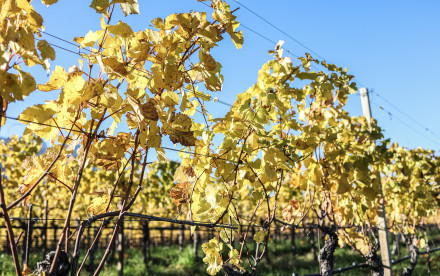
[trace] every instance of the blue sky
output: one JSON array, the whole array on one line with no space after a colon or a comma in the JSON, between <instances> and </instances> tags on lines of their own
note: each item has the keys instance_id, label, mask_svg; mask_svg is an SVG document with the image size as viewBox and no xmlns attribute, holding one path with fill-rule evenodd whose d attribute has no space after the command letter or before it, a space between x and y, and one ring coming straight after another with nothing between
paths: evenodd
<instances>
[{"instance_id":1,"label":"blue sky","mask_svg":"<svg viewBox=\"0 0 440 276\"><path fill-rule=\"evenodd\" d=\"M351 1L345 0L323 1L240 0L241 3L266 19L331 63L347 68L361 85L374 90L371 96L373 117L378 120L387 137L403 146L412 148L420 146L438 151L440 147L439 69L440 59L440 1ZM239 27L244 33L244 44L242 50L237 50L229 39L225 39L213 52L213 56L222 63L225 80L223 92L216 94L222 101L232 103L237 94L244 91L255 82L259 68L270 58L266 53L276 45L243 27ZM35 8L44 18L46 31L70 41L76 36L83 36L90 30L98 30L100 15L88 7L91 1L73 1L61 0L56 4L47 8L38 1L33 2ZM195 11L208 11L209 9L195 0L140 1L141 14L125 17L121 12L117 12L112 22L122 20L130 24L133 30L144 30L154 17L165 17L172 13ZM242 24L273 41L284 40L286 49L299 56L309 51L241 6L235 1L229 1L232 8L242 7L235 13ZM44 93L36 91L22 103L10 104L7 115L16 117L29 105L57 98L57 93ZM57 58L51 66L60 65L67 68L77 63L78 56L56 48ZM13 134L21 134L24 128L23 124L10 120L1 129L0 136L7 137ZM362 114L360 96L354 95L349 98L347 109L351 114L357 116ZM33 71L38 83L44 83L49 79L42 69L36 67ZM218 104L211 111L214 116L221 117L227 112L228 107ZM72 46L44 35L46 41L74 50Z\"/></svg>"}]
</instances>

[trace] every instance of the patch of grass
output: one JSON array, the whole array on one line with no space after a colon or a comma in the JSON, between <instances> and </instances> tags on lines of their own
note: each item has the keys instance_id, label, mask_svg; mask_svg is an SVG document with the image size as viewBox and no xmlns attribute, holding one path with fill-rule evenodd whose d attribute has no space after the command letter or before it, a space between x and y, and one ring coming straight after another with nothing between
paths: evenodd
<instances>
[{"instance_id":1,"label":"patch of grass","mask_svg":"<svg viewBox=\"0 0 440 276\"><path fill-rule=\"evenodd\" d=\"M194 260L193 249L191 245L186 245L181 252L178 245L151 247L151 258L146 266L143 262L143 257L141 251L137 249L126 249L124 259L124 274L132 276L149 275L156 275L160 276L171 275L190 275L194 276L199 275L206 275L206 266L202 261L203 257L203 253L201 249L199 251L198 261ZM268 250L268 258L263 258L259 266L259 275L277 276L292 275L293 272L300 275L315 273L319 273L319 266L317 261L315 260L309 244L297 239L297 255L292 253L290 242L284 241L270 244ZM350 266L354 263L364 263L364 260L349 248L337 248L335 255L335 268ZM4 276L15 275L15 272L11 255L4 253L0 253L0 276ZM419 260L413 275L418 276L427 275L427 255L420 255ZM440 275L440 251L429 255L431 262L431 275ZM106 264L101 275L117 276L117 255L115 255L114 261ZM358 269L342 273L341 275L370 275L369 269ZM401 275L403 268L407 267L409 260L393 266L395 275ZM43 257L38 253L32 253L30 262L32 268ZM95 255L95 267L96 267L103 253L101 249ZM250 245L248 249L250 254L255 255L255 250L254 245ZM401 257L405 256L407 252L403 245L401 248ZM82 275L89 275L88 271L84 269ZM243 266L249 268L248 264L244 262ZM244 255L246 257L246 249Z\"/></svg>"},{"instance_id":2,"label":"patch of grass","mask_svg":"<svg viewBox=\"0 0 440 276\"><path fill-rule=\"evenodd\" d=\"M5 253L1 253L0 256L0 276L13 275L15 275L15 271L13 262L12 257L13 256Z\"/></svg>"}]
</instances>

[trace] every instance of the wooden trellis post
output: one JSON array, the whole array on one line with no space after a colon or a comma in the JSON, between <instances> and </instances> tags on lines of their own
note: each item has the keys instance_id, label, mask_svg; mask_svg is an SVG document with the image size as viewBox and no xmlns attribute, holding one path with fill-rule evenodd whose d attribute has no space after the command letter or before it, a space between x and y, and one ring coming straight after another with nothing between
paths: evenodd
<instances>
[{"instance_id":1,"label":"wooden trellis post","mask_svg":"<svg viewBox=\"0 0 440 276\"><path fill-rule=\"evenodd\" d=\"M185 227L186 226L182 225L180 227L180 233L178 242L179 244L179 250L182 251L183 247L184 239L185 231Z\"/></svg>"},{"instance_id":2,"label":"wooden trellis post","mask_svg":"<svg viewBox=\"0 0 440 276\"><path fill-rule=\"evenodd\" d=\"M32 242L32 233L33 229L32 214L33 205L31 204L28 205L29 209L28 218L25 238L23 264L23 266L24 264L27 268L29 264L29 255L30 249Z\"/></svg>"},{"instance_id":3,"label":"wooden trellis post","mask_svg":"<svg viewBox=\"0 0 440 276\"><path fill-rule=\"evenodd\" d=\"M193 237L194 256L195 263L199 262L198 261L198 250L199 238L199 234L197 228L197 226L194 230Z\"/></svg>"},{"instance_id":4,"label":"wooden trellis post","mask_svg":"<svg viewBox=\"0 0 440 276\"><path fill-rule=\"evenodd\" d=\"M57 233L58 225L54 223L54 220L53 222L52 220L51 225L53 229L53 236L52 245L56 245L57 241Z\"/></svg>"},{"instance_id":5,"label":"wooden trellis post","mask_svg":"<svg viewBox=\"0 0 440 276\"><path fill-rule=\"evenodd\" d=\"M146 221L145 222L143 225L143 239L142 246L143 260L145 267L148 267L148 262L150 259L149 250L150 252L150 238L149 227L149 223L150 222Z\"/></svg>"},{"instance_id":6,"label":"wooden trellis post","mask_svg":"<svg viewBox=\"0 0 440 276\"><path fill-rule=\"evenodd\" d=\"M384 200L382 186L379 173L376 174L379 179L380 187L380 193L381 199L377 211L378 215L377 220L379 235L379 240L381 253L382 263L384 267L384 276L392 276L392 266L389 247L388 240L388 232L386 218ZM360 89L360 94L363 112L364 118L365 116L370 126L370 132L371 130L371 119L372 117L368 91L365 87Z\"/></svg>"},{"instance_id":7,"label":"wooden trellis post","mask_svg":"<svg viewBox=\"0 0 440 276\"><path fill-rule=\"evenodd\" d=\"M171 246L173 242L174 226L174 224L172 224L171 223L169 232L170 234L169 239L167 243L167 246Z\"/></svg>"},{"instance_id":8,"label":"wooden trellis post","mask_svg":"<svg viewBox=\"0 0 440 276\"><path fill-rule=\"evenodd\" d=\"M119 276L123 276L124 274L124 229L124 220L121 220L120 223L120 227L117 236L117 243L118 259L118 263L117 267L118 273Z\"/></svg>"},{"instance_id":9,"label":"wooden trellis post","mask_svg":"<svg viewBox=\"0 0 440 276\"><path fill-rule=\"evenodd\" d=\"M295 227L291 227L290 234L291 247L294 259L296 255L296 246L295 239L296 241L295 236Z\"/></svg>"},{"instance_id":10,"label":"wooden trellis post","mask_svg":"<svg viewBox=\"0 0 440 276\"><path fill-rule=\"evenodd\" d=\"M160 234L160 244L163 245L164 245L164 237L163 228L159 228Z\"/></svg>"},{"instance_id":11,"label":"wooden trellis post","mask_svg":"<svg viewBox=\"0 0 440 276\"><path fill-rule=\"evenodd\" d=\"M48 205L48 201L46 198L44 201L44 216L42 234L42 242L43 254L46 255L48 246L47 244L48 238L48 216L48 212L49 210Z\"/></svg>"}]
</instances>

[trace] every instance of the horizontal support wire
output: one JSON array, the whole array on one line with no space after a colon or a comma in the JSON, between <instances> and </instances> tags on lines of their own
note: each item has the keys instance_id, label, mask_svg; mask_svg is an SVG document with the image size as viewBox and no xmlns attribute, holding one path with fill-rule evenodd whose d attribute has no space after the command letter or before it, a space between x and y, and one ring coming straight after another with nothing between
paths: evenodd
<instances>
[{"instance_id":1,"label":"horizontal support wire","mask_svg":"<svg viewBox=\"0 0 440 276\"><path fill-rule=\"evenodd\" d=\"M124 217L124 220L128 222L157 221L162 221L177 224L185 225L198 224L197 226L202 226L210 228L219 227L221 228L225 225L229 228L238 229L238 227L246 227L251 226L263 228L263 226L255 223L251 224L239 224L241 225L233 224L215 224L210 222L196 221L180 220L162 217L148 215L135 213L125 213L125 216L132 217L136 217L139 219L128 219ZM290 224L275 218L273 222L286 226L290 228L299 229L321 229L322 226L313 223L309 223L301 225ZM81 222L89 220L94 221L100 221L107 220L104 218L98 218L103 215L110 214L109 217L114 217L114 212L111 212L93 216L85 219L71 219L70 222ZM335 227L335 229L345 229L360 228L366 225L342 225L330 224L324 226L331 227ZM35 217L30 220L35 222L44 221L63 221L66 219L56 218L41 218ZM25 217L10 217L11 221L29 221L29 218ZM419 228L425 227L424 228L437 225L427 225L419 226ZM378 227L372 227L373 230L378 230Z\"/></svg>"},{"instance_id":2,"label":"horizontal support wire","mask_svg":"<svg viewBox=\"0 0 440 276\"><path fill-rule=\"evenodd\" d=\"M373 101L371 101L371 103L379 108L379 110L380 110L386 113L390 118L390 120L394 118L395 119L404 125L415 133L434 143L438 145L440 145L439 140L440 142L440 138L436 136L435 137L437 140L419 131L413 127L408 123L404 120L400 118L386 109L382 106L378 104Z\"/></svg>"}]
</instances>

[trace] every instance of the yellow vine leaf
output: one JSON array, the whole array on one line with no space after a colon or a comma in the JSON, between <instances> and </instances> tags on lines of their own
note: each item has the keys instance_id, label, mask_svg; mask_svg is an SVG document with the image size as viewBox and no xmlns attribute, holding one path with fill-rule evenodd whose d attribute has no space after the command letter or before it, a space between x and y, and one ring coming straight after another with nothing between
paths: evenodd
<instances>
[{"instance_id":1,"label":"yellow vine leaf","mask_svg":"<svg viewBox=\"0 0 440 276\"><path fill-rule=\"evenodd\" d=\"M166 91L162 93L161 96L162 101L164 102L166 106L173 106L177 105L180 101L179 95L176 93L172 91Z\"/></svg>"},{"instance_id":2,"label":"yellow vine leaf","mask_svg":"<svg viewBox=\"0 0 440 276\"><path fill-rule=\"evenodd\" d=\"M5 116L8 105L8 102L6 100L2 99L0 102L0 127L4 126L4 125L6 122L6 118Z\"/></svg>"},{"instance_id":3,"label":"yellow vine leaf","mask_svg":"<svg viewBox=\"0 0 440 276\"><path fill-rule=\"evenodd\" d=\"M149 124L149 130L147 140L147 146L149 147L153 147L157 149L160 148L162 139L162 135L160 133L160 129L157 125L157 122L155 121L151 121Z\"/></svg>"},{"instance_id":4,"label":"yellow vine leaf","mask_svg":"<svg viewBox=\"0 0 440 276\"><path fill-rule=\"evenodd\" d=\"M48 109L48 104L42 105L43 104L39 104L27 108L19 115L19 119L42 123L52 118L56 111L56 110L49 108Z\"/></svg>"},{"instance_id":5,"label":"yellow vine leaf","mask_svg":"<svg viewBox=\"0 0 440 276\"><path fill-rule=\"evenodd\" d=\"M362 239L357 239L357 242L356 240L355 244L358 250L359 250L363 253L361 254L367 254L369 250L369 247L367 243Z\"/></svg>"},{"instance_id":6,"label":"yellow vine leaf","mask_svg":"<svg viewBox=\"0 0 440 276\"><path fill-rule=\"evenodd\" d=\"M233 42L237 49L241 49L244 41L243 35L242 31L237 31L239 32L234 32L231 34L231 38Z\"/></svg>"},{"instance_id":7,"label":"yellow vine leaf","mask_svg":"<svg viewBox=\"0 0 440 276\"><path fill-rule=\"evenodd\" d=\"M223 80L223 76L216 72L218 71L210 71L199 69L198 70L200 71L201 75L205 82L205 86L208 90L213 91L221 91L222 89Z\"/></svg>"},{"instance_id":8,"label":"yellow vine leaf","mask_svg":"<svg viewBox=\"0 0 440 276\"><path fill-rule=\"evenodd\" d=\"M86 85L86 81L84 79L81 75L73 75L75 76L69 78L64 87L62 92L59 97L62 104L65 109L68 109L73 106L75 107L79 105L84 99L83 98L83 90Z\"/></svg>"},{"instance_id":9,"label":"yellow vine leaf","mask_svg":"<svg viewBox=\"0 0 440 276\"><path fill-rule=\"evenodd\" d=\"M24 194L25 193L30 189L32 185L43 173L44 172L42 168L40 167L33 167L24 178L22 183L21 184L18 189L18 193L20 194Z\"/></svg>"},{"instance_id":10,"label":"yellow vine leaf","mask_svg":"<svg viewBox=\"0 0 440 276\"><path fill-rule=\"evenodd\" d=\"M176 64L170 63L172 64L168 64L165 66L164 75L164 81L166 85L166 89L175 90L176 90L182 86L183 82L182 78L182 74L179 70L179 66Z\"/></svg>"},{"instance_id":11,"label":"yellow vine leaf","mask_svg":"<svg viewBox=\"0 0 440 276\"><path fill-rule=\"evenodd\" d=\"M45 92L59 89L63 87L67 81L68 77L67 73L66 72L63 67L57 65L49 80L46 84L40 84L37 86L38 90L43 91Z\"/></svg>"},{"instance_id":12,"label":"yellow vine leaf","mask_svg":"<svg viewBox=\"0 0 440 276\"><path fill-rule=\"evenodd\" d=\"M217 63L214 59L209 53L205 53L204 51L200 51L199 54L199 58L200 62L205 69L209 71L215 70L217 67Z\"/></svg>"},{"instance_id":13,"label":"yellow vine leaf","mask_svg":"<svg viewBox=\"0 0 440 276\"><path fill-rule=\"evenodd\" d=\"M196 139L194 136L194 131L191 131L192 122L191 118L184 114L178 113L172 117L170 124L166 130L166 133L169 134L170 140L174 143L179 143L185 146L195 146Z\"/></svg>"},{"instance_id":14,"label":"yellow vine leaf","mask_svg":"<svg viewBox=\"0 0 440 276\"><path fill-rule=\"evenodd\" d=\"M47 6L54 4L58 2L58 0L42 0L42 3Z\"/></svg>"},{"instance_id":15,"label":"yellow vine leaf","mask_svg":"<svg viewBox=\"0 0 440 276\"><path fill-rule=\"evenodd\" d=\"M222 251L223 245L222 243L218 244L217 238L214 237L214 238L203 244L202 245L202 249L205 254L205 256L203 260L204 263L208 264L207 273L210 275L216 275L222 268L223 262L222 257L220 253Z\"/></svg>"},{"instance_id":16,"label":"yellow vine leaf","mask_svg":"<svg viewBox=\"0 0 440 276\"><path fill-rule=\"evenodd\" d=\"M240 260L239 255L239 251L236 249L231 250L228 254L229 259L229 263L236 264L234 265L239 265ZM238 267L242 268L241 266Z\"/></svg>"},{"instance_id":17,"label":"yellow vine leaf","mask_svg":"<svg viewBox=\"0 0 440 276\"><path fill-rule=\"evenodd\" d=\"M116 24L118 25L108 25L107 28L109 32L117 36L123 37L124 38L128 38L131 34L132 36L133 32L130 26L127 24L121 21L120 21Z\"/></svg>"},{"instance_id":18,"label":"yellow vine leaf","mask_svg":"<svg viewBox=\"0 0 440 276\"><path fill-rule=\"evenodd\" d=\"M104 30L99 30L95 32L91 31L90 31L83 37L75 37L73 40L78 43L83 47L93 47L97 41L100 41L105 33Z\"/></svg>"},{"instance_id":19,"label":"yellow vine leaf","mask_svg":"<svg viewBox=\"0 0 440 276\"><path fill-rule=\"evenodd\" d=\"M110 4L109 0L93 0L90 6L92 8L96 10L96 12L101 13L105 13L107 8L111 5Z\"/></svg>"},{"instance_id":20,"label":"yellow vine leaf","mask_svg":"<svg viewBox=\"0 0 440 276\"><path fill-rule=\"evenodd\" d=\"M263 243L264 240L267 234L267 231L263 230L258 231L254 236L253 239L258 243Z\"/></svg>"},{"instance_id":21,"label":"yellow vine leaf","mask_svg":"<svg viewBox=\"0 0 440 276\"><path fill-rule=\"evenodd\" d=\"M129 0L131 1L126 1L126 3L120 3L121 10L122 10L125 15L126 16L130 14L139 14L139 7L138 0Z\"/></svg>"},{"instance_id":22,"label":"yellow vine leaf","mask_svg":"<svg viewBox=\"0 0 440 276\"><path fill-rule=\"evenodd\" d=\"M159 90L165 86L164 82L164 78L162 68L163 67L159 64L156 63L151 66L151 68L152 78L150 78L149 89L154 93L159 93Z\"/></svg>"},{"instance_id":23,"label":"yellow vine leaf","mask_svg":"<svg viewBox=\"0 0 440 276\"><path fill-rule=\"evenodd\" d=\"M347 179L348 175L343 173L337 182L337 186L336 193L338 194L342 194L348 192L351 188L351 186Z\"/></svg>"},{"instance_id":24,"label":"yellow vine leaf","mask_svg":"<svg viewBox=\"0 0 440 276\"><path fill-rule=\"evenodd\" d=\"M145 119L154 121L158 121L159 119L159 115L157 110L152 100L151 99L147 99L147 103L143 104L137 99L130 95L127 95L127 100L130 105L135 113L136 118L132 117L133 116L129 113L130 118L129 119L134 122L138 123L145 120Z\"/></svg>"},{"instance_id":25,"label":"yellow vine leaf","mask_svg":"<svg viewBox=\"0 0 440 276\"><path fill-rule=\"evenodd\" d=\"M48 44L46 40L40 40L37 45L37 47L39 50L43 59L48 59L55 60L55 50Z\"/></svg>"},{"instance_id":26,"label":"yellow vine leaf","mask_svg":"<svg viewBox=\"0 0 440 276\"><path fill-rule=\"evenodd\" d=\"M19 66L18 67L17 65L13 67L18 71L20 78L19 78L21 82L20 83L21 96L27 96L36 89L36 83L32 75L29 73L22 71Z\"/></svg>"},{"instance_id":27,"label":"yellow vine leaf","mask_svg":"<svg viewBox=\"0 0 440 276\"><path fill-rule=\"evenodd\" d=\"M366 198L370 201L371 201L375 200L378 195L379 191L376 190L370 187L365 187L363 190L363 196L364 194Z\"/></svg>"},{"instance_id":28,"label":"yellow vine leaf","mask_svg":"<svg viewBox=\"0 0 440 276\"><path fill-rule=\"evenodd\" d=\"M181 183L187 182L191 182L195 180L195 173L192 167L190 166L181 166L183 165L179 166L175 172L174 177L174 182Z\"/></svg>"},{"instance_id":29,"label":"yellow vine leaf","mask_svg":"<svg viewBox=\"0 0 440 276\"><path fill-rule=\"evenodd\" d=\"M159 117L158 112L154 104L151 100L147 100L147 102L141 106L141 112L144 117L149 120L158 121Z\"/></svg>"},{"instance_id":30,"label":"yellow vine leaf","mask_svg":"<svg viewBox=\"0 0 440 276\"><path fill-rule=\"evenodd\" d=\"M125 64L121 62L119 62L117 58L113 57L102 57L98 56L97 58L98 62L102 69L104 73L111 74L115 74L119 76L126 76L128 73Z\"/></svg>"},{"instance_id":31,"label":"yellow vine leaf","mask_svg":"<svg viewBox=\"0 0 440 276\"><path fill-rule=\"evenodd\" d=\"M57 152L60 149L56 146L47 149L42 155L38 156L35 155L29 156L23 161L22 167L28 171L26 175L23 178L23 180L18 188L18 193L21 194L28 192L32 185L36 183L37 179L41 177L50 163L56 158ZM24 203L27 204L31 197L27 197ZM62 162L62 157L58 162Z\"/></svg>"},{"instance_id":32,"label":"yellow vine leaf","mask_svg":"<svg viewBox=\"0 0 440 276\"><path fill-rule=\"evenodd\" d=\"M30 4L25 0L20 0L16 1L17 5L19 8L23 8L28 14L28 22L32 29L32 31L36 31L42 26L43 20L42 16L36 12L33 8L31 4Z\"/></svg>"},{"instance_id":33,"label":"yellow vine leaf","mask_svg":"<svg viewBox=\"0 0 440 276\"><path fill-rule=\"evenodd\" d=\"M87 207L87 212L93 215L97 215L101 214L105 212L110 198L109 195L105 194L103 194L94 198L93 198L88 208Z\"/></svg>"},{"instance_id":34,"label":"yellow vine leaf","mask_svg":"<svg viewBox=\"0 0 440 276\"><path fill-rule=\"evenodd\" d=\"M423 239L420 239L418 248L419 247L420 248L425 248L426 247L426 243L425 239L421 238Z\"/></svg>"},{"instance_id":35,"label":"yellow vine leaf","mask_svg":"<svg viewBox=\"0 0 440 276\"><path fill-rule=\"evenodd\" d=\"M288 222L290 222L295 218L293 217L297 217L301 215L300 208L300 204L296 199L292 199L287 206L283 209L282 214L284 220Z\"/></svg>"},{"instance_id":36,"label":"yellow vine leaf","mask_svg":"<svg viewBox=\"0 0 440 276\"><path fill-rule=\"evenodd\" d=\"M157 158L159 162L167 162L168 160L166 156L165 151L160 147L156 147L156 152Z\"/></svg>"}]
</instances>

